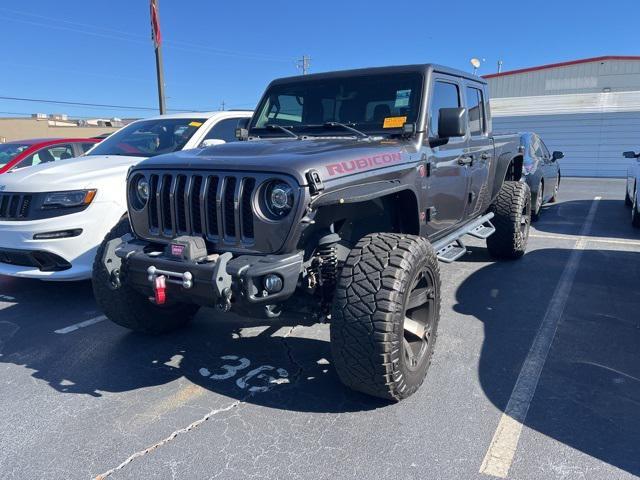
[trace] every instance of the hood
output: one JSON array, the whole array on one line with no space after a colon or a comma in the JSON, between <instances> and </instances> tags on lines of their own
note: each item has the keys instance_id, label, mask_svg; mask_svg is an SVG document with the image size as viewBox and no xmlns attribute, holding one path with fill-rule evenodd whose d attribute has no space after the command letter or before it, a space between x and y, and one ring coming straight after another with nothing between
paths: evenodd
<instances>
[{"instance_id":1,"label":"hood","mask_svg":"<svg viewBox=\"0 0 640 480\"><path fill-rule=\"evenodd\" d=\"M319 171L324 181L339 177L385 166L410 161L415 150L409 142L393 139L376 140L372 141L336 138L329 139L276 139L235 142L199 150L192 150L157 156L146 160L135 168L140 169L162 169L243 170L249 171L283 173L295 178L302 184L306 184L305 173L312 168Z\"/></svg>"},{"instance_id":2,"label":"hood","mask_svg":"<svg viewBox=\"0 0 640 480\"><path fill-rule=\"evenodd\" d=\"M37 192L71 190L89 188L95 188L96 183L112 176L120 175L124 179L129 167L145 159L140 157L95 155L97 156L87 156L38 165L3 174L0 178L0 191L15 192Z\"/></svg>"}]
</instances>

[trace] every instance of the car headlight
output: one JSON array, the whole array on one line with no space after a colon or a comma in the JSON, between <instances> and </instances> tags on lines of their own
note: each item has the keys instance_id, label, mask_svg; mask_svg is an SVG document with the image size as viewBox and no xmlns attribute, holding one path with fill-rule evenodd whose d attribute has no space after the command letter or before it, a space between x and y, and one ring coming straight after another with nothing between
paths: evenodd
<instances>
[{"instance_id":1,"label":"car headlight","mask_svg":"<svg viewBox=\"0 0 640 480\"><path fill-rule=\"evenodd\" d=\"M294 195L293 188L285 182L277 180L269 183L264 190L264 203L270 216L274 219L278 219L283 218L289 214L293 207L294 199Z\"/></svg>"},{"instance_id":2,"label":"car headlight","mask_svg":"<svg viewBox=\"0 0 640 480\"><path fill-rule=\"evenodd\" d=\"M136 210L142 210L147 204L150 194L150 185L148 180L144 175L136 174L129 182L128 186L129 192L129 204Z\"/></svg>"},{"instance_id":3,"label":"car headlight","mask_svg":"<svg viewBox=\"0 0 640 480\"><path fill-rule=\"evenodd\" d=\"M136 183L136 193L139 199L143 204L147 202L149 197L149 183L145 177L139 177Z\"/></svg>"},{"instance_id":4,"label":"car headlight","mask_svg":"<svg viewBox=\"0 0 640 480\"><path fill-rule=\"evenodd\" d=\"M61 208L69 208L89 205L95 197L97 191L94 189L90 190L82 190L58 192L53 192L46 194L42 206L43 209Z\"/></svg>"}]
</instances>

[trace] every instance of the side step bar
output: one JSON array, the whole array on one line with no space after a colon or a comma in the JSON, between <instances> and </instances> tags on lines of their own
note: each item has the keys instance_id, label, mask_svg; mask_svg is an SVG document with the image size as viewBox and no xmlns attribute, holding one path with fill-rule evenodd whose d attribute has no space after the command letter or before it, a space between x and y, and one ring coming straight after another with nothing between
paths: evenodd
<instances>
[{"instance_id":1,"label":"side step bar","mask_svg":"<svg viewBox=\"0 0 640 480\"><path fill-rule=\"evenodd\" d=\"M451 263L463 256L467 251L466 247L460 239L466 235L470 235L480 239L485 239L495 232L495 228L490 221L494 217L494 213L491 212L463 226L457 230L437 241L433 242L433 246L436 251L438 259L445 263Z\"/></svg>"}]
</instances>

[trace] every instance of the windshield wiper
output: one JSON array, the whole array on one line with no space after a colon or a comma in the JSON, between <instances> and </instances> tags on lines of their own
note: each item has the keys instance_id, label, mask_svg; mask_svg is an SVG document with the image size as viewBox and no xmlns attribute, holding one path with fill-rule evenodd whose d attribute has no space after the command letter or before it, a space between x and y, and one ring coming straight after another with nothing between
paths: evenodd
<instances>
[{"instance_id":1,"label":"windshield wiper","mask_svg":"<svg viewBox=\"0 0 640 480\"><path fill-rule=\"evenodd\" d=\"M293 137L297 139L301 138L298 135L288 128L280 125L272 124L265 124L264 128L272 130L279 130L287 134L292 137Z\"/></svg>"},{"instance_id":2,"label":"windshield wiper","mask_svg":"<svg viewBox=\"0 0 640 480\"><path fill-rule=\"evenodd\" d=\"M371 137L367 134L347 124L342 123L338 122L324 122L323 127L327 127L331 128L338 127L342 128L355 134L359 137L362 138L369 138Z\"/></svg>"}]
</instances>

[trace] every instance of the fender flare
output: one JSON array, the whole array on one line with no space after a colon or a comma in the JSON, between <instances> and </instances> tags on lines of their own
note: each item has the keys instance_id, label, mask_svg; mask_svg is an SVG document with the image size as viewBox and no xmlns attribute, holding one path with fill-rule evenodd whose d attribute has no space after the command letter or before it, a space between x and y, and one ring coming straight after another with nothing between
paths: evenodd
<instances>
[{"instance_id":1,"label":"fender flare","mask_svg":"<svg viewBox=\"0 0 640 480\"><path fill-rule=\"evenodd\" d=\"M495 175L496 183L495 181L492 194L492 198L495 198L502 186L506 178L509 168L518 158L522 158L522 155L519 153L509 152L505 152L498 157L496 163L496 168Z\"/></svg>"},{"instance_id":2,"label":"fender flare","mask_svg":"<svg viewBox=\"0 0 640 480\"><path fill-rule=\"evenodd\" d=\"M418 197L414 189L410 185L404 184L396 180L391 180L387 181L378 181L350 186L322 194L311 201L309 206L315 209L332 205L355 203L360 203L383 197L406 190L408 190L412 192L417 201Z\"/></svg>"}]
</instances>

